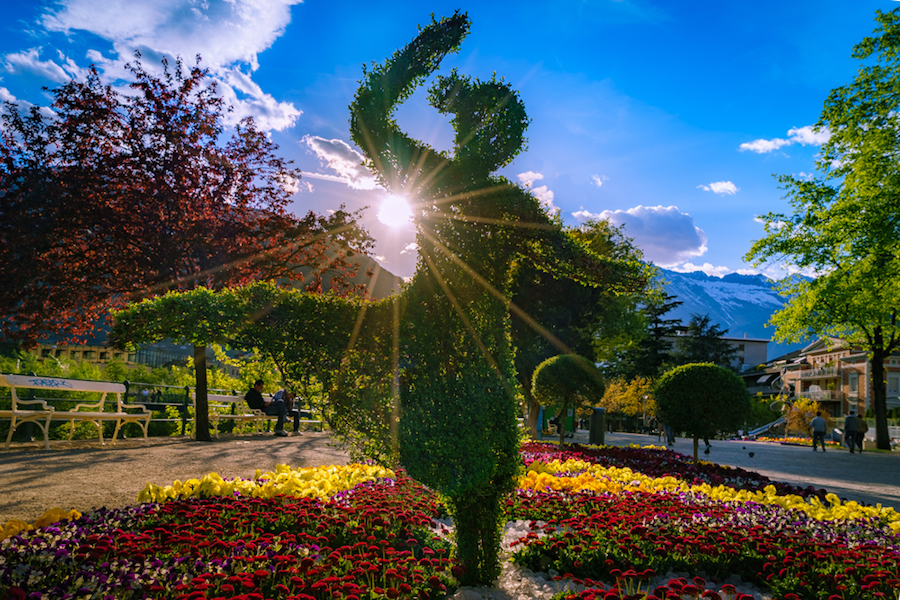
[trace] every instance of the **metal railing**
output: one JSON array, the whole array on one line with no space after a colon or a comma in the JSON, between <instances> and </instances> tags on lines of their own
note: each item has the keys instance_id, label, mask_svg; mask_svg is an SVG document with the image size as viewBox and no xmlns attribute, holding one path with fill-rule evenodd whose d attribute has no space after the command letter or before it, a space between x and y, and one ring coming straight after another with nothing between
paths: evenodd
<instances>
[{"instance_id":1,"label":"metal railing","mask_svg":"<svg viewBox=\"0 0 900 600\"><path fill-rule=\"evenodd\" d=\"M803 391L798 394L798 397L818 401L840 401L844 399L844 395L842 392L834 390L824 390L820 391Z\"/></svg>"},{"instance_id":2,"label":"metal railing","mask_svg":"<svg viewBox=\"0 0 900 600\"><path fill-rule=\"evenodd\" d=\"M821 378L832 378L839 377L843 371L838 367L822 367L817 369L801 370L799 374L800 379Z\"/></svg>"}]
</instances>

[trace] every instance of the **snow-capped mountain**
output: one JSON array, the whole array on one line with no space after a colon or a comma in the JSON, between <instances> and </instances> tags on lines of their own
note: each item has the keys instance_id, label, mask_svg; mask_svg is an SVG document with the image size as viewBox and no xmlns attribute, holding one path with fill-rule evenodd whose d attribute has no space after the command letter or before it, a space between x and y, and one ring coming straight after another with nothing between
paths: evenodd
<instances>
[{"instance_id":1,"label":"snow-capped mountain","mask_svg":"<svg viewBox=\"0 0 900 600\"><path fill-rule=\"evenodd\" d=\"M775 282L761 275L751 275L729 274L722 278L707 275L702 272L681 273L660 269L660 276L666 283L665 290L684 304L666 314L665 318L676 318L687 324L692 314L709 315L711 321L728 330L727 336L772 339L775 329L766 325L772 314L783 306L785 300L773 289ZM771 341L768 346L768 355L770 359L784 354L807 344L777 344Z\"/></svg>"}]
</instances>

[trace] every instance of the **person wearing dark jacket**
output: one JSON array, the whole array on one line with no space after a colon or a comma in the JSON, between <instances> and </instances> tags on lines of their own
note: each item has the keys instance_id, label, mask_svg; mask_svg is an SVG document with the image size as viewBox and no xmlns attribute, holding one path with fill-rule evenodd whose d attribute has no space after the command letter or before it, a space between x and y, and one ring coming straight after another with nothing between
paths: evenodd
<instances>
[{"instance_id":1,"label":"person wearing dark jacket","mask_svg":"<svg viewBox=\"0 0 900 600\"><path fill-rule=\"evenodd\" d=\"M850 453L854 453L854 449L856 444L859 427L855 411L851 410L845 419L844 430L845 443L849 446Z\"/></svg>"},{"instance_id":2,"label":"person wearing dark jacket","mask_svg":"<svg viewBox=\"0 0 900 600\"><path fill-rule=\"evenodd\" d=\"M262 390L265 383L261 380L257 380L245 396L245 400L250 408L256 410L260 410L266 414L278 417L274 432L277 437L287 437L288 435L284 430L284 425L287 412L286 407L284 402L278 402L271 399L267 399L262 396Z\"/></svg>"}]
</instances>

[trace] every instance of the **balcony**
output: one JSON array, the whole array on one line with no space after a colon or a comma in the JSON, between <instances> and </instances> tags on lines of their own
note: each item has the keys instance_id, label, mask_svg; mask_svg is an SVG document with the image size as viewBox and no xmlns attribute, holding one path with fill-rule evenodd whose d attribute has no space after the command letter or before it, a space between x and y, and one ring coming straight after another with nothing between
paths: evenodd
<instances>
[{"instance_id":1,"label":"balcony","mask_svg":"<svg viewBox=\"0 0 900 600\"><path fill-rule=\"evenodd\" d=\"M804 398L816 401L840 401L844 399L844 396L842 392L834 390L823 390L819 391L807 390L799 393L797 397Z\"/></svg>"},{"instance_id":2,"label":"balcony","mask_svg":"<svg viewBox=\"0 0 900 600\"><path fill-rule=\"evenodd\" d=\"M799 371L799 378L803 379L839 378L841 375L841 369L838 367L824 367L813 369Z\"/></svg>"}]
</instances>

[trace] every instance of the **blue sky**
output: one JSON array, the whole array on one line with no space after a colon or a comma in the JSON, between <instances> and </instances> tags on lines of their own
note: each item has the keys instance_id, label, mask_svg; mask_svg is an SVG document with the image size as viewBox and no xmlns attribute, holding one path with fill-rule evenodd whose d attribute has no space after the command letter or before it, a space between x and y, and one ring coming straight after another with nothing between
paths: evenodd
<instances>
[{"instance_id":1,"label":"blue sky","mask_svg":"<svg viewBox=\"0 0 900 600\"><path fill-rule=\"evenodd\" d=\"M41 86L55 87L82 74L92 62L109 81L121 80L136 48L148 63L164 56L203 57L238 116L253 115L304 174L293 205L296 213L368 206L364 222L378 242L376 253L384 266L399 276L411 276L416 266L413 227L389 227L377 220L378 207L386 195L359 164L361 156L348 137L348 110L365 62L381 61L415 37L417 25L462 8L474 24L458 55L447 57L442 67L487 80L495 72L517 88L531 119L528 148L501 174L525 184L570 226L597 215L622 225L654 264L679 271L703 270L709 274L757 272L741 259L762 232L757 214L789 210L773 174L810 174L824 134L811 131L829 91L852 80L858 64L850 58L852 46L875 29L875 10L890 11L899 5L889 0L761 0L754 2L631 0L568 0L553 2L446 2L307 0L60 0L56 2L3 2L4 21L0 27L0 98L24 105L50 103ZM447 120L427 105L423 89L398 110L398 122L407 133L441 150L449 148L453 133ZM777 277L784 272L774 266L760 270Z\"/></svg>"}]
</instances>

